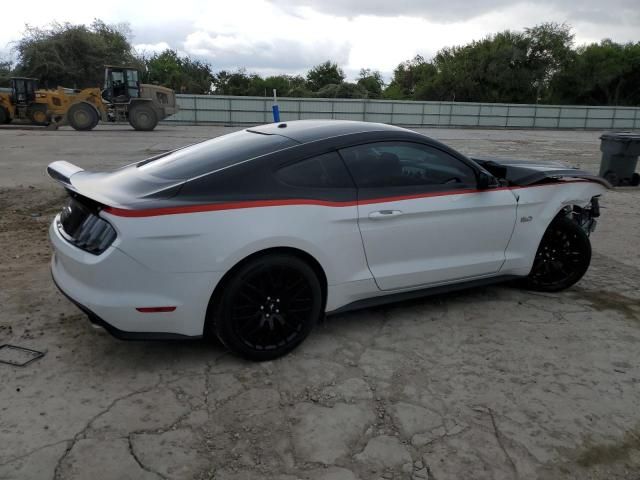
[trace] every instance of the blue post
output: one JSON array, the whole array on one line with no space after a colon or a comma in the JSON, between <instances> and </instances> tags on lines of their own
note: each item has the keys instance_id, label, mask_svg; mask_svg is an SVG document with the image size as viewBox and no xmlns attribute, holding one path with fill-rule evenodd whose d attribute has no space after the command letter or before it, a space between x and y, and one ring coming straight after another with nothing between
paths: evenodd
<instances>
[{"instance_id":1,"label":"blue post","mask_svg":"<svg viewBox=\"0 0 640 480\"><path fill-rule=\"evenodd\" d=\"M275 123L281 122L280 121L280 116L279 107L277 103L276 89L273 89L274 104L273 104L272 108L273 118Z\"/></svg>"}]
</instances>

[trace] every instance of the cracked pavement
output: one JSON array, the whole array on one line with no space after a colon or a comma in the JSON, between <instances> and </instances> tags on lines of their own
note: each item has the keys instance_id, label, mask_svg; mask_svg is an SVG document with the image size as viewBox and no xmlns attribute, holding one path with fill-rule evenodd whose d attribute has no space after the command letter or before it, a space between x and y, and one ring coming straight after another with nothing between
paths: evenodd
<instances>
[{"instance_id":1,"label":"cracked pavement","mask_svg":"<svg viewBox=\"0 0 640 480\"><path fill-rule=\"evenodd\" d=\"M608 192L602 202L602 217L592 238L594 254L590 271L577 286L559 294L532 293L507 285L475 289L328 317L297 351L277 361L255 364L233 357L219 344L203 342L122 342L89 327L86 317L55 290L48 272L47 226L62 205L63 193L44 177L44 166L53 159L67 159L86 168L111 167L128 163L156 152L230 131L219 127L161 127L155 132L135 132L123 127L102 127L93 132L0 129L0 319L0 344L9 343L46 352L46 356L22 369L0 364L0 479L205 479L228 480L477 479L640 479L640 367L637 360L640 352L640 221L637 211L640 189L628 188ZM541 159L560 159L597 172L599 132L475 130L429 130L429 134L466 152Z\"/></svg>"}]
</instances>

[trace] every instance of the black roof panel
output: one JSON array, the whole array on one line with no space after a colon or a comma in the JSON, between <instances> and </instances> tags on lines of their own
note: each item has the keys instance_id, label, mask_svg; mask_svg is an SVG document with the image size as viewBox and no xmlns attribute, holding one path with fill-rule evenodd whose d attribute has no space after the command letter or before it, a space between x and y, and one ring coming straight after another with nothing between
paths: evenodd
<instances>
[{"instance_id":1,"label":"black roof panel","mask_svg":"<svg viewBox=\"0 0 640 480\"><path fill-rule=\"evenodd\" d=\"M402 131L407 132L408 130L399 127L378 123L341 120L298 120L269 124L248 128L249 131L270 135L279 135L284 136L301 143L311 142L337 136L364 132L385 131Z\"/></svg>"}]
</instances>

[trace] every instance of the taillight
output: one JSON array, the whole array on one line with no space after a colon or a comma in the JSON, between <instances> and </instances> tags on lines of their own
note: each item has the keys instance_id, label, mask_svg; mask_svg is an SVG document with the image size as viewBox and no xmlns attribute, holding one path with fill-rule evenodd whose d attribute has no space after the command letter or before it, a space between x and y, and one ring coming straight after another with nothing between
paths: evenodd
<instances>
[{"instance_id":1,"label":"taillight","mask_svg":"<svg viewBox=\"0 0 640 480\"><path fill-rule=\"evenodd\" d=\"M80 248L90 253L97 255L101 254L112 244L116 237L116 232L110 224L95 213L90 209L73 198L69 204L63 211L58 218L57 226L67 241Z\"/></svg>"}]
</instances>

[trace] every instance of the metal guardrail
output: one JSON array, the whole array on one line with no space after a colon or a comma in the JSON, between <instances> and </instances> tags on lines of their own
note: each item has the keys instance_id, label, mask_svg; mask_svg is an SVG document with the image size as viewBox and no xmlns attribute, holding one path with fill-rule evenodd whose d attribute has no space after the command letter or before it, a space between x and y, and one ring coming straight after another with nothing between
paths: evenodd
<instances>
[{"instance_id":1,"label":"metal guardrail","mask_svg":"<svg viewBox=\"0 0 640 480\"><path fill-rule=\"evenodd\" d=\"M613 107L546 105L406 101L346 99L284 98L278 100L282 121L317 118L369 121L414 127L453 127L595 129L640 129L640 107ZM177 95L181 110L177 114L164 120L169 123L204 125L209 124L246 125L272 122L271 98L210 95Z\"/></svg>"}]
</instances>

